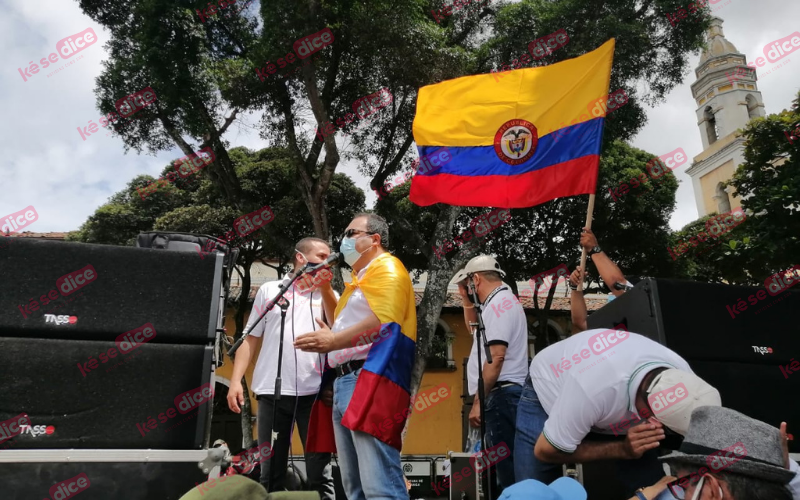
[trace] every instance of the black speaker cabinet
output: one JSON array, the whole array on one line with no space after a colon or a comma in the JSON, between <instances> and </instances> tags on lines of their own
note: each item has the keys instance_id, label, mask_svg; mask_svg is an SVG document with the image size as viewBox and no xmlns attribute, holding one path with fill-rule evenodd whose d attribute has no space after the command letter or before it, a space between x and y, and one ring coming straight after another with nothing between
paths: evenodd
<instances>
[{"instance_id":1,"label":"black speaker cabinet","mask_svg":"<svg viewBox=\"0 0 800 500\"><path fill-rule=\"evenodd\" d=\"M11 384L3 383L2 421L24 412L28 415L31 427L5 443L12 449L52 449L75 448L110 449L201 449L210 401L201 396L202 404L183 402L183 394L210 382L212 347L199 345L161 344L144 344L128 354L118 354L114 359L106 354L116 346L113 342L76 340L0 338L0 370L9 374Z\"/></svg>"},{"instance_id":2,"label":"black speaker cabinet","mask_svg":"<svg viewBox=\"0 0 800 500\"><path fill-rule=\"evenodd\" d=\"M116 340L117 336L151 323L157 334L148 342L204 345L214 340L221 303L220 298L222 255L215 253L202 257L192 252L168 252L162 250L48 241L38 241L25 238L8 238L8 246L0 251L0 337L33 338L76 340Z\"/></svg>"},{"instance_id":3,"label":"black speaker cabinet","mask_svg":"<svg viewBox=\"0 0 800 500\"><path fill-rule=\"evenodd\" d=\"M194 253L10 238L7 247L0 251L0 369L0 430L4 421L25 413L29 420L20 433L5 439L0 431L0 448L17 450L34 449L138 449L189 450L202 448L212 402L204 392L210 393L212 354L221 312L221 270L223 255L209 254L202 259Z\"/></svg>"},{"instance_id":4,"label":"black speaker cabinet","mask_svg":"<svg viewBox=\"0 0 800 500\"><path fill-rule=\"evenodd\" d=\"M197 462L187 460L180 462L164 459L163 455L139 462L127 462L124 456L105 462L87 462L73 456L69 461L42 463L10 463L2 465L3 500L22 500L37 499L70 500L74 497L81 500L105 500L114 499L137 500L178 500L197 483L202 483L208 479L197 466ZM73 491L64 493L65 486Z\"/></svg>"},{"instance_id":5,"label":"black speaker cabinet","mask_svg":"<svg viewBox=\"0 0 800 500\"><path fill-rule=\"evenodd\" d=\"M785 420L788 425L788 432L796 437L790 444L790 452L800 452L800 406L794 400L800 392L800 374L786 368L795 360L800 360L800 325L797 320L797 312L800 308L800 288L789 288L773 296L763 287L740 286L648 278L588 317L588 328L610 328L620 323L625 324L629 331L644 335L668 347L686 359L695 373L720 391L723 405L777 427Z\"/></svg>"}]
</instances>

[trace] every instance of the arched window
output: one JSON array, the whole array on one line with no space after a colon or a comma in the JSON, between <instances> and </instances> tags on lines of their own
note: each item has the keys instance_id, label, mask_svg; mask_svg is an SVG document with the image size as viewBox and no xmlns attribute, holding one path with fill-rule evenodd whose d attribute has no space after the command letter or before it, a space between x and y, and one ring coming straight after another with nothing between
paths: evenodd
<instances>
[{"instance_id":1,"label":"arched window","mask_svg":"<svg viewBox=\"0 0 800 500\"><path fill-rule=\"evenodd\" d=\"M704 112L704 117L706 121L706 125L709 144L710 145L717 141L719 136L718 131L716 120L713 112L712 111L711 107L707 107Z\"/></svg>"},{"instance_id":2,"label":"arched window","mask_svg":"<svg viewBox=\"0 0 800 500\"><path fill-rule=\"evenodd\" d=\"M426 365L426 369L446 369L455 370L455 362L453 358L453 344L455 336L447 323L439 319L432 339Z\"/></svg>"},{"instance_id":3,"label":"arched window","mask_svg":"<svg viewBox=\"0 0 800 500\"><path fill-rule=\"evenodd\" d=\"M717 205L718 211L717 209L718 214L726 213L731 211L731 205L729 196L721 182L716 185L715 195L713 198Z\"/></svg>"},{"instance_id":4,"label":"arched window","mask_svg":"<svg viewBox=\"0 0 800 500\"><path fill-rule=\"evenodd\" d=\"M567 336L558 323L551 319L548 319L546 327L547 332L544 339L537 339L536 335L539 325L539 320L534 321L532 325L529 326L529 333L528 337L529 345L529 350L528 354L530 359L534 356L537 349L540 350L546 347L566 338Z\"/></svg>"},{"instance_id":5,"label":"arched window","mask_svg":"<svg viewBox=\"0 0 800 500\"><path fill-rule=\"evenodd\" d=\"M751 119L759 117L758 112L758 103L754 97L749 93L746 98L746 101L749 119Z\"/></svg>"}]
</instances>

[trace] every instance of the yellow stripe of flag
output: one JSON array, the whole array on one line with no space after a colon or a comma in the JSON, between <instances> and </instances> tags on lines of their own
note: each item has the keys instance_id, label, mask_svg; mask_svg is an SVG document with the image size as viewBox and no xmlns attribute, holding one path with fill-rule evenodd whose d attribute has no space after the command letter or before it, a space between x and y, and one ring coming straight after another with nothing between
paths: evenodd
<instances>
[{"instance_id":1,"label":"yellow stripe of flag","mask_svg":"<svg viewBox=\"0 0 800 500\"><path fill-rule=\"evenodd\" d=\"M611 39L597 49L584 55L547 66L463 77L423 87L419 91L416 116L413 125L414 139L419 146L492 146L499 126L508 121L517 118L525 119L535 124L541 136L557 129L594 118L589 111L597 100L607 96L615 41Z\"/></svg>"}]
</instances>

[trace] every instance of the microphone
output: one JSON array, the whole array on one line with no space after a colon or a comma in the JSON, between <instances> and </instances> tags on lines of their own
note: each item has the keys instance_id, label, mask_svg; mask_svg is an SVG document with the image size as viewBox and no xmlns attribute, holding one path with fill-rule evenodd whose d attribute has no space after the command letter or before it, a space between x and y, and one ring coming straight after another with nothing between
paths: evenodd
<instances>
[{"instance_id":1,"label":"microphone","mask_svg":"<svg viewBox=\"0 0 800 500\"><path fill-rule=\"evenodd\" d=\"M317 264L307 263L304 269L304 272L312 272L324 268L329 268L334 266L340 262L341 254L336 252L332 252L326 260L321 263Z\"/></svg>"}]
</instances>

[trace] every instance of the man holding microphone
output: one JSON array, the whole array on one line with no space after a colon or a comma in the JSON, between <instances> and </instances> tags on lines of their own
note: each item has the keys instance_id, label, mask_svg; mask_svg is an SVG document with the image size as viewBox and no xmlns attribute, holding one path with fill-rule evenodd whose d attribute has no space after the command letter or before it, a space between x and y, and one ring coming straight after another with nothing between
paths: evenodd
<instances>
[{"instance_id":1,"label":"man holding microphone","mask_svg":"<svg viewBox=\"0 0 800 500\"><path fill-rule=\"evenodd\" d=\"M244 398L241 381L260 337L264 338L253 375L251 386L258 399L258 437L259 447L271 442L272 458L262 463L260 482L271 491L285 491L287 464L294 422L296 421L305 453L305 461L310 488L319 492L322 500L333 500L335 496L329 453L312 453L307 446L307 435L311 411L320 387L322 361L318 355L294 350L293 343L296 335L317 328L316 322L323 324L320 318L332 318L337 299L329 281L314 280L318 285L304 286L296 281L284 296L290 301L285 320L280 399L274 398L281 325L281 308L276 305L254 329L241 345L236 355L227 398L230 410L240 414ZM313 265L324 262L331 252L328 244L319 238L309 237L299 241L295 247L294 268L295 274L308 263ZM277 296L281 285L289 280L288 276L281 281L270 281L261 286L257 294L245 330L249 330L258 319L268 303Z\"/></svg>"},{"instance_id":2,"label":"man holding microphone","mask_svg":"<svg viewBox=\"0 0 800 500\"><path fill-rule=\"evenodd\" d=\"M334 401L332 414L319 403L315 404L309 439L318 432L324 437L333 431L345 491L349 500L384 499L408 499L408 493L400 462L401 436L409 411L411 370L414 362L416 334L416 313L413 289L408 272L400 261L386 250L389 238L388 226L382 217L370 213L356 214L346 230L340 248L345 262L353 268L352 276L336 308L333 327L329 329L319 321L320 330L299 336L294 346L308 352L331 353L327 363L335 368ZM367 341L365 348L352 348Z\"/></svg>"}]
</instances>

